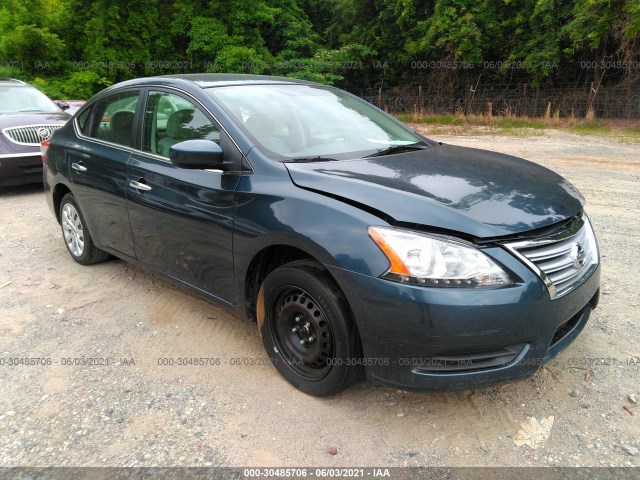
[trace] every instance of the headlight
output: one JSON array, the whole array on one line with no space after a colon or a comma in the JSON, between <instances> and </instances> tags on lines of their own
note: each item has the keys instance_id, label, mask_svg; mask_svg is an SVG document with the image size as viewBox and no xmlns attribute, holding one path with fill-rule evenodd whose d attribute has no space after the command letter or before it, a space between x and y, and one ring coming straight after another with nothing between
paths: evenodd
<instances>
[{"instance_id":1,"label":"headlight","mask_svg":"<svg viewBox=\"0 0 640 480\"><path fill-rule=\"evenodd\" d=\"M384 278L397 281L435 287L499 287L512 285L513 281L493 260L472 245L449 238L432 236L407 230L385 227L376 227L372 226L367 229L370 236L387 257L391 265Z\"/></svg>"}]
</instances>

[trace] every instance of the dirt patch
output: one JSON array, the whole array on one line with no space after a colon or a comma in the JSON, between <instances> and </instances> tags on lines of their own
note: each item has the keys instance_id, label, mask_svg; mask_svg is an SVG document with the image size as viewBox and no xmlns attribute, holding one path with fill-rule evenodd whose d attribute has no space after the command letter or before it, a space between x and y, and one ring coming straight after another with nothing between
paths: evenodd
<instances>
[{"instance_id":1,"label":"dirt patch","mask_svg":"<svg viewBox=\"0 0 640 480\"><path fill-rule=\"evenodd\" d=\"M640 411L628 396L640 394L640 351L637 332L640 301L637 286L640 238L640 145L548 131L542 136L523 138L486 136L434 137L441 141L522 156L559 172L579 188L588 201L587 210L597 231L603 254L603 293L599 307L577 341L529 380L477 390L437 394L413 393L361 384L329 400L312 398L290 387L267 362L256 327L232 317L216 306L138 268L117 260L91 267L78 266L67 255L58 226L47 208L41 187L11 188L0 192L0 286L12 282L0 290L0 357L6 360L0 368L0 465L195 466L363 466L464 465L511 466L610 466L640 465L640 458L632 454L640 445ZM549 436L535 449L515 445L514 438L529 417L542 418L555 417ZM7 358L41 358L43 364L6 366ZM178 358L210 359L203 365L175 365ZM579 362L587 369L566 368Z\"/></svg>"}]
</instances>

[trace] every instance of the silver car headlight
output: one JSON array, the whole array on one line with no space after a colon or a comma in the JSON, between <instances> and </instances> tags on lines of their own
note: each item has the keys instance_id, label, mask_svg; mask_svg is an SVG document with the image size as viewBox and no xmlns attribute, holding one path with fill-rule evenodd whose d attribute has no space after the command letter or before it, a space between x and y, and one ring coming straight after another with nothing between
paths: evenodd
<instances>
[{"instance_id":1,"label":"silver car headlight","mask_svg":"<svg viewBox=\"0 0 640 480\"><path fill-rule=\"evenodd\" d=\"M473 288L510 286L514 283L510 276L489 257L471 244L446 237L433 236L408 230L388 227L370 226L368 230L369 235L387 257L391 265L384 277L390 280L433 287L460 287Z\"/></svg>"}]
</instances>

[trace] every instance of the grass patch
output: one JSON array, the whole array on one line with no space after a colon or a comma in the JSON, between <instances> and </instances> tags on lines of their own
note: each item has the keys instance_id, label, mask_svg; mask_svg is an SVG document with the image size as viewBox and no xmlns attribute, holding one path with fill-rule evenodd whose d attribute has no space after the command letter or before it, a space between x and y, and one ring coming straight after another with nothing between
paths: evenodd
<instances>
[{"instance_id":1,"label":"grass patch","mask_svg":"<svg viewBox=\"0 0 640 480\"><path fill-rule=\"evenodd\" d=\"M407 112L394 115L400 120L417 126L427 125L426 134L471 135L505 135L526 137L544 135L546 130L559 130L581 135L601 135L635 143L640 143L640 120L597 120L570 118L546 117L540 118L505 116L466 115L462 114L416 115Z\"/></svg>"},{"instance_id":2,"label":"grass patch","mask_svg":"<svg viewBox=\"0 0 640 480\"><path fill-rule=\"evenodd\" d=\"M565 127L568 131L582 135L600 135L618 139L625 142L636 143L640 143L640 122L636 121L601 121L593 123L584 122Z\"/></svg>"},{"instance_id":3,"label":"grass patch","mask_svg":"<svg viewBox=\"0 0 640 480\"><path fill-rule=\"evenodd\" d=\"M403 114L401 120L404 121L408 121L402 118L407 118L409 122L414 123L434 125L462 125L466 123L471 122L472 118L468 117L452 115L439 115L416 117L410 114Z\"/></svg>"},{"instance_id":4,"label":"grass patch","mask_svg":"<svg viewBox=\"0 0 640 480\"><path fill-rule=\"evenodd\" d=\"M524 118L504 117L499 117L499 119L496 123L499 127L507 129L516 129L525 128L542 129L549 128L543 121L538 121Z\"/></svg>"},{"instance_id":5,"label":"grass patch","mask_svg":"<svg viewBox=\"0 0 640 480\"><path fill-rule=\"evenodd\" d=\"M483 133L487 135L503 135L520 137L524 137L543 136L545 131L544 129L536 128L502 127L500 127L494 130L490 129L485 130Z\"/></svg>"},{"instance_id":6,"label":"grass patch","mask_svg":"<svg viewBox=\"0 0 640 480\"><path fill-rule=\"evenodd\" d=\"M606 135L611 133L611 127L609 126L596 123L592 124L585 123L580 125L574 125L567 128L576 133L583 135Z\"/></svg>"}]
</instances>

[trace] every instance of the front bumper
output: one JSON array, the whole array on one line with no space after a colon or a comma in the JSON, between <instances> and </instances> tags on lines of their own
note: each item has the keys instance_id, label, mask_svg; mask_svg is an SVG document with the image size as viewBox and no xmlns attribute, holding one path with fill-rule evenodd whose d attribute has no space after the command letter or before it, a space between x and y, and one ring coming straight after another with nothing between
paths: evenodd
<instances>
[{"instance_id":1,"label":"front bumper","mask_svg":"<svg viewBox=\"0 0 640 480\"><path fill-rule=\"evenodd\" d=\"M0 154L0 186L10 186L42 182L43 169L40 151L35 152Z\"/></svg>"},{"instance_id":2,"label":"front bumper","mask_svg":"<svg viewBox=\"0 0 640 480\"><path fill-rule=\"evenodd\" d=\"M600 266L572 292L552 301L542 281L522 263L501 248L495 247L488 253L508 269L518 279L516 286L491 290L478 290L430 288L401 284L336 268L329 269L341 286L352 308L362 343L367 376L373 383L385 383L407 389L428 390L447 390L462 389L526 378L534 374L543 363L571 343L586 324L592 310L597 304L600 281Z\"/></svg>"}]
</instances>

